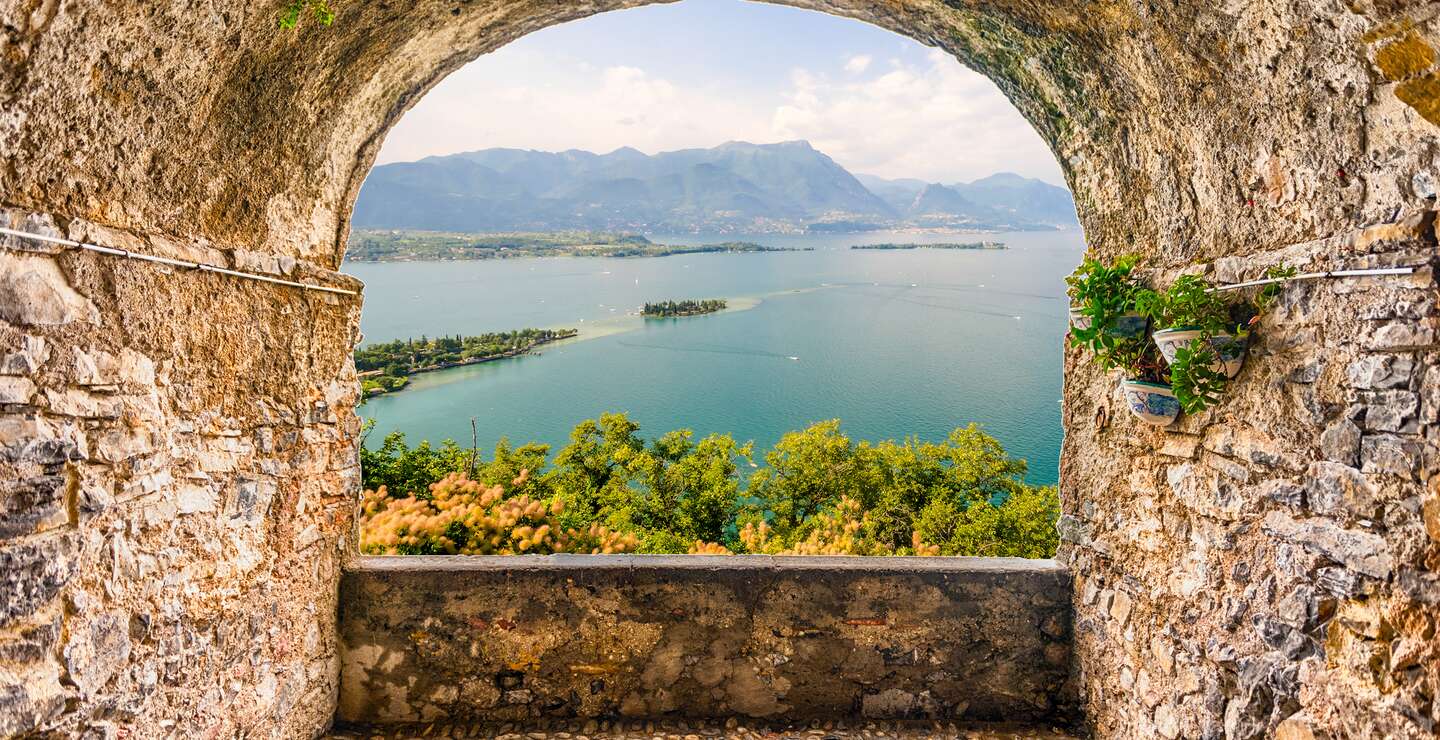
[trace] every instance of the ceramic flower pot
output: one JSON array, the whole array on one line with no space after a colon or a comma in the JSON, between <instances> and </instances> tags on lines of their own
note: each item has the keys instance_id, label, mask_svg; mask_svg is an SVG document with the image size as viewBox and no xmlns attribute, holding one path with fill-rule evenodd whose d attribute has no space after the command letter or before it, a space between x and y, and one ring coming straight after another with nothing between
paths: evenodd
<instances>
[{"instance_id":1,"label":"ceramic flower pot","mask_svg":"<svg viewBox=\"0 0 1440 740\"><path fill-rule=\"evenodd\" d=\"M1152 425L1165 426L1174 422L1181 410L1179 402L1169 385L1153 382L1127 379L1121 381L1121 388L1127 407L1135 416Z\"/></svg>"},{"instance_id":2,"label":"ceramic flower pot","mask_svg":"<svg viewBox=\"0 0 1440 740\"><path fill-rule=\"evenodd\" d=\"M1148 327L1148 319L1142 314L1132 312L1123 314L1111 321L1105 332L1108 336L1119 338L1133 338L1142 336ZM1093 324L1093 319L1084 313L1082 308L1072 307L1069 310L1069 323L1072 328L1083 330L1089 329Z\"/></svg>"},{"instance_id":3,"label":"ceramic flower pot","mask_svg":"<svg viewBox=\"0 0 1440 740\"><path fill-rule=\"evenodd\" d=\"M1217 360L1211 364L1212 368L1223 373L1229 378L1234 378L1242 368L1248 344L1247 339L1228 333L1221 333L1210 338L1210 346L1217 356ZM1203 331L1190 327L1178 327L1170 329L1165 329L1154 332L1152 336L1161 354L1168 363L1174 363L1178 350L1189 345L1203 336Z\"/></svg>"},{"instance_id":4,"label":"ceramic flower pot","mask_svg":"<svg viewBox=\"0 0 1440 740\"><path fill-rule=\"evenodd\" d=\"M1128 312L1114 319L1104 332L1110 337L1129 339L1143 336L1148 328L1149 320L1145 315L1133 312Z\"/></svg>"}]
</instances>

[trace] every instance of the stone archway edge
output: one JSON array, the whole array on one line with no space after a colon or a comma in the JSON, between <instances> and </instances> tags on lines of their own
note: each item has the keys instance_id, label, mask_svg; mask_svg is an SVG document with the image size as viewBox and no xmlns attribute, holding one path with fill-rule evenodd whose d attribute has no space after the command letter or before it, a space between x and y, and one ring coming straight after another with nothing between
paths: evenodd
<instances>
[{"instance_id":1,"label":"stone archway edge","mask_svg":"<svg viewBox=\"0 0 1440 740\"><path fill-rule=\"evenodd\" d=\"M298 288L352 296L359 295L357 291L288 280L235 270L210 264L181 260L62 238L49 236L0 227L0 234L60 245L127 259L134 259L207 272L212 272L239 278Z\"/></svg>"}]
</instances>

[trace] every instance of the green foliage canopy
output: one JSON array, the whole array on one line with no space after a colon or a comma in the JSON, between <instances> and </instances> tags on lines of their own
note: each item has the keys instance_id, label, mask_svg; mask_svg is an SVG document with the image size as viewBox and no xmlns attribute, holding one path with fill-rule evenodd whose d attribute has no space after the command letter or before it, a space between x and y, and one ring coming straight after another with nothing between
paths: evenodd
<instances>
[{"instance_id":1,"label":"green foliage canopy","mask_svg":"<svg viewBox=\"0 0 1440 740\"><path fill-rule=\"evenodd\" d=\"M649 441L639 436L640 426L621 413L581 422L550 465L547 445L513 447L503 439L487 459L448 440L435 447L426 442L410 448L400 433L389 434L377 449L361 451L364 488L386 487L390 497L424 496L449 473L462 472L481 484L505 486L505 496L524 496L557 507L557 525L577 531L596 526L637 539L639 552L674 553L712 551L783 553L833 541L838 531L846 531L844 551L859 554L915 554L920 547L939 554L1050 557L1058 543L1055 526L1059 513L1056 489L1025 484L1026 462L1008 455L998 441L973 425L955 430L942 442L903 441L857 442L844 434L837 419L786 434L757 466L752 443L738 443L730 435L714 434L697 439L691 430L676 430ZM766 536L745 538L741 530L763 524ZM755 468L745 481L742 466Z\"/></svg>"}]
</instances>

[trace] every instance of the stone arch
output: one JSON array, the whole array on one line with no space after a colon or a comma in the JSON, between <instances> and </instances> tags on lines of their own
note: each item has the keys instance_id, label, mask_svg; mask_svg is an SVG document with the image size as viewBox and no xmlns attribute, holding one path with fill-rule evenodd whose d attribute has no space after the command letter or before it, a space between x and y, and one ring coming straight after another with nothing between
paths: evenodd
<instances>
[{"instance_id":1,"label":"stone arch","mask_svg":"<svg viewBox=\"0 0 1440 740\"><path fill-rule=\"evenodd\" d=\"M1438 603L1436 458L1434 196L1440 171L1437 2L1094 3L1077 0L798 0L794 5L862 19L947 50L997 83L1057 153L1097 253L1141 252L1158 273L1201 266L1228 280L1273 262L1424 265L1407 281L1296 291L1264 364L1224 409L1153 434L1108 413L1111 383L1074 354L1067 356L1062 552L1075 577L1077 675L1092 727L1102 736L1266 733L1282 720L1357 734L1417 735L1437 722L1433 603ZM0 734L121 722L146 736L175 719L186 729L259 727L279 735L309 735L329 721L335 678L334 591L356 470L353 367L359 302L164 270L5 239L0 255L0 481L0 622ZM641 2L493 0L339 3L335 26L276 30L281 3L0 0L0 221L120 246L337 284L349 207L387 129L430 86L468 60L543 26ZM239 671L238 688L215 688Z\"/></svg>"}]
</instances>

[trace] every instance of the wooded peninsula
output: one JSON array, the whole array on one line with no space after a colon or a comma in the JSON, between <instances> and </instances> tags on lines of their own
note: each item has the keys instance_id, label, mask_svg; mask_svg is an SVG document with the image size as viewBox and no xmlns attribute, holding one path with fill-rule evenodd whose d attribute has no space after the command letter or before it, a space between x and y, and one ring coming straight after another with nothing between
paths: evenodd
<instances>
[{"instance_id":1,"label":"wooded peninsula","mask_svg":"<svg viewBox=\"0 0 1440 740\"><path fill-rule=\"evenodd\" d=\"M850 246L851 250L879 250L883 251L900 250L930 249L971 250L1003 250L1008 248L1004 243L1000 242L981 241L968 243L888 243L857 245Z\"/></svg>"},{"instance_id":2,"label":"wooded peninsula","mask_svg":"<svg viewBox=\"0 0 1440 740\"><path fill-rule=\"evenodd\" d=\"M717 312L723 310L727 307L727 302L722 299L701 300L665 301L654 303L646 303L641 311L642 316L656 318L693 316Z\"/></svg>"},{"instance_id":3,"label":"wooded peninsula","mask_svg":"<svg viewBox=\"0 0 1440 740\"><path fill-rule=\"evenodd\" d=\"M577 336L576 329L529 329L469 336L460 335L432 338L406 339L370 345L356 350L354 354L356 367L362 382L362 392L366 397L403 388L414 374L465 365L481 363L527 353L540 345Z\"/></svg>"},{"instance_id":4,"label":"wooded peninsula","mask_svg":"<svg viewBox=\"0 0 1440 740\"><path fill-rule=\"evenodd\" d=\"M684 254L811 251L813 250L770 247L750 242L724 242L700 245L666 245L652 242L642 235L595 232L520 233L486 234L442 232L375 230L357 230L351 233L346 259L350 261L371 262L502 259L565 256L621 258L642 257L661 257Z\"/></svg>"}]
</instances>

